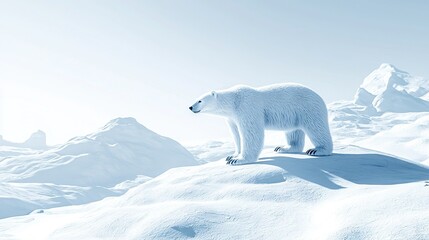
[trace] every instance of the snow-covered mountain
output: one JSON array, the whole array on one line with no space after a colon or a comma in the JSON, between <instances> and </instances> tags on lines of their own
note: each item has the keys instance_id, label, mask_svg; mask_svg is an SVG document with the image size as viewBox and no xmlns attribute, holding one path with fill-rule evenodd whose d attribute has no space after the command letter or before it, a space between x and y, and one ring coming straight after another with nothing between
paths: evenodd
<instances>
[{"instance_id":1,"label":"snow-covered mountain","mask_svg":"<svg viewBox=\"0 0 429 240\"><path fill-rule=\"evenodd\" d=\"M28 213L36 208L40 208L81 203L97 200L107 196L120 194L135 185L160 174L171 168L199 164L187 150L174 140L159 135L151 131L140 124L133 118L119 118L111 121L101 129L89 135L74 138L62 145L42 152L38 151L15 155L16 151L9 148L9 154L3 151L4 156L0 157L0 180L3 184L0 190L0 217L10 216ZM41 133L31 139L40 140Z\"/></svg>"},{"instance_id":2,"label":"snow-covered mountain","mask_svg":"<svg viewBox=\"0 0 429 240\"><path fill-rule=\"evenodd\" d=\"M84 186L99 186L112 187L125 180L133 179L138 175L153 177L173 167L187 166L197 164L193 156L183 147L174 140L159 135L149 130L132 118L119 118L111 121L98 131L85 136L73 138L63 145L37 155L18 157L2 161L0 168L12 169L7 180L23 182L46 182L58 184Z\"/></svg>"},{"instance_id":3,"label":"snow-covered mountain","mask_svg":"<svg viewBox=\"0 0 429 240\"><path fill-rule=\"evenodd\" d=\"M392 65L385 63L371 73L364 80L361 86L357 91L354 99L354 103L370 108L374 108L377 112L414 112L429 111L429 80L426 80L420 77L415 77L404 71L398 69Z\"/></svg>"},{"instance_id":4,"label":"snow-covered mountain","mask_svg":"<svg viewBox=\"0 0 429 240\"><path fill-rule=\"evenodd\" d=\"M342 101L329 104L331 130L337 145L352 144L371 149L396 155L408 159L429 164L429 97L429 80L419 77L415 77L389 64L383 64L366 77L357 92L353 101Z\"/></svg>"}]
</instances>

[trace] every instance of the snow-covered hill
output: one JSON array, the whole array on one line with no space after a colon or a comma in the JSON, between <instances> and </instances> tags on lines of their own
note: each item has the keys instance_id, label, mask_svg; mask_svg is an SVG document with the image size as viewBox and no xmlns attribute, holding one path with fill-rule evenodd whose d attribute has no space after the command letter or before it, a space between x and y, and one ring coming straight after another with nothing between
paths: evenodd
<instances>
[{"instance_id":1,"label":"snow-covered hill","mask_svg":"<svg viewBox=\"0 0 429 240\"><path fill-rule=\"evenodd\" d=\"M429 188L425 182L428 178L429 168L417 164L354 147L335 150L336 154L330 157L311 157L301 154L277 154L268 148L257 163L240 166L226 166L223 160L192 167L175 168L129 191L121 196L86 205L45 210L45 212L7 219L0 221L0 230L5 238L16 239L178 239L393 239L429 239L429 209L426 204L429 197Z\"/></svg>"},{"instance_id":2,"label":"snow-covered hill","mask_svg":"<svg viewBox=\"0 0 429 240\"><path fill-rule=\"evenodd\" d=\"M1 178L7 181L30 182L44 182L67 185L88 186L99 186L112 187L118 183L126 180L133 179L138 175L153 177L173 167L192 165L197 163L192 155L183 147L173 140L159 135L147 129L132 118L118 118L110 122L99 131L82 137L73 138L63 145L36 155L29 155L3 159L0 163L0 171L6 175L0 174Z\"/></svg>"},{"instance_id":3,"label":"snow-covered hill","mask_svg":"<svg viewBox=\"0 0 429 240\"><path fill-rule=\"evenodd\" d=\"M8 148L3 151L3 155L0 159L0 180L2 184L0 191L0 218L28 213L37 208L47 208L57 206L91 202L109 196L121 194L129 188L150 178L158 175L173 167L188 166L199 164L194 157L183 147L173 140L159 135L151 131L140 124L133 118L119 118L111 121L100 130L86 136L73 138L63 145L42 152L28 150L28 154L19 154L18 148Z\"/></svg>"}]
</instances>

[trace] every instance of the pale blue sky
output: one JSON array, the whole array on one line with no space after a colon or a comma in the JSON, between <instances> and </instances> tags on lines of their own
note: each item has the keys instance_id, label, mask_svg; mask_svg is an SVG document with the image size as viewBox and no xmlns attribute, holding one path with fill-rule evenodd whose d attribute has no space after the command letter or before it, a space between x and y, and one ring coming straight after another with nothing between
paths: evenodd
<instances>
[{"instance_id":1,"label":"pale blue sky","mask_svg":"<svg viewBox=\"0 0 429 240\"><path fill-rule=\"evenodd\" d=\"M11 141L24 141L34 130L41 129L46 132L50 144L61 143L74 136L89 133L113 118L121 116L131 116L154 131L183 142L194 142L230 137L224 121L211 116L196 116L187 109L198 96L205 92L241 84L256 86L289 81L297 82L313 87L327 102L352 98L356 89L367 74L384 62L388 62L415 75L429 77L429 1L260 1L99 1L0 1L0 111L0 134Z\"/></svg>"}]
</instances>

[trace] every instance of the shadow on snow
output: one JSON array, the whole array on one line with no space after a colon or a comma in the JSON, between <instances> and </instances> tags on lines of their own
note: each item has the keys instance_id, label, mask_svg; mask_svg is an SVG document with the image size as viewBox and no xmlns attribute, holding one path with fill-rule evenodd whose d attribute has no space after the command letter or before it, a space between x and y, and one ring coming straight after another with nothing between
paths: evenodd
<instances>
[{"instance_id":1,"label":"shadow on snow","mask_svg":"<svg viewBox=\"0 0 429 240\"><path fill-rule=\"evenodd\" d=\"M341 178L345 180L356 184L379 185L387 185L398 184L422 181L429 179L429 168L414 163L388 156L377 154L333 154L332 156L324 157L314 157L296 158L288 156L277 156L260 158L259 161L251 164L266 164L276 166L284 169L287 173L285 177L288 175L294 176L330 189L339 189L344 187L334 182L334 178Z\"/></svg>"}]
</instances>

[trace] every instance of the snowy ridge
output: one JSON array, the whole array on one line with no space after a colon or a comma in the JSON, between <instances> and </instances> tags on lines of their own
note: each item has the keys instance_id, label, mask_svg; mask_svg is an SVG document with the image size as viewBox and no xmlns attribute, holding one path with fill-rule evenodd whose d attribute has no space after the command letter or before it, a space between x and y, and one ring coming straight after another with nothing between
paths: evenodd
<instances>
[{"instance_id":1,"label":"snowy ridge","mask_svg":"<svg viewBox=\"0 0 429 240\"><path fill-rule=\"evenodd\" d=\"M77 137L60 146L42 152L38 151L14 155L14 148L2 153L6 155L0 158L0 180L5 184L3 189L0 193L0 218L2 217L26 213L31 209L88 202L108 196L120 194L137 184L156 176L173 167L197 165L198 163L190 153L174 140L161 136L151 131L140 124L133 118L119 118L111 121L100 130L82 137ZM25 189L34 186L36 192L23 198L18 189ZM15 211L6 211L3 207L13 205L16 199ZM77 193L70 198L71 188ZM17 191L5 191L5 189L15 190ZM11 203L6 206L5 202Z\"/></svg>"}]
</instances>

